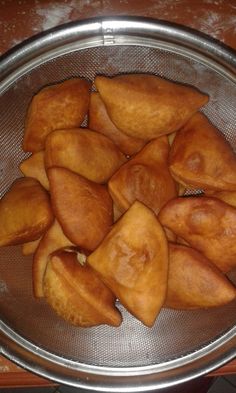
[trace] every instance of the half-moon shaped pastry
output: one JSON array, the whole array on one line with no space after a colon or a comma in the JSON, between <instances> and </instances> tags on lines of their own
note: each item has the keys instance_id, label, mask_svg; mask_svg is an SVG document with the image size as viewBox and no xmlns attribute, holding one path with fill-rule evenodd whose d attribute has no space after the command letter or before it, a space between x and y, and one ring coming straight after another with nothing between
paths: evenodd
<instances>
[{"instance_id":1,"label":"half-moon shaped pastry","mask_svg":"<svg viewBox=\"0 0 236 393\"><path fill-rule=\"evenodd\" d=\"M28 158L21 162L20 166L19 167L22 173L27 177L31 177L37 179L45 189L49 190L49 183L46 172L45 168L44 159L44 151L40 151L36 153L34 153Z\"/></svg>"},{"instance_id":2,"label":"half-moon shaped pastry","mask_svg":"<svg viewBox=\"0 0 236 393\"><path fill-rule=\"evenodd\" d=\"M0 246L13 245L20 244L38 239L52 223L53 219L53 215L48 194L38 181L32 178L21 178L14 181L14 182L9 190L0 201Z\"/></svg>"},{"instance_id":3,"label":"half-moon shaped pastry","mask_svg":"<svg viewBox=\"0 0 236 393\"><path fill-rule=\"evenodd\" d=\"M147 141L155 138L161 135L172 133L182 127L193 114L202 106L208 102L208 96L198 91L197 89L173 82L157 76L144 74L129 74L125 75L120 75L110 78L103 76L97 76L95 79L95 85L106 107L109 116L118 129L130 136L143 139Z\"/></svg>"},{"instance_id":4,"label":"half-moon shaped pastry","mask_svg":"<svg viewBox=\"0 0 236 393\"><path fill-rule=\"evenodd\" d=\"M182 129L178 131L171 147L169 163L171 172L174 178L180 183L187 187L214 190L236 190L236 157L230 145L219 131L208 121L207 117L200 113L197 113L190 119Z\"/></svg>"},{"instance_id":5,"label":"half-moon shaped pastry","mask_svg":"<svg viewBox=\"0 0 236 393\"><path fill-rule=\"evenodd\" d=\"M207 308L221 306L230 302L236 298L236 290L232 283L227 278L216 266L200 253L192 248L181 245L173 244L169 244L169 263L168 286L167 295L165 305L167 307L178 309L186 309Z\"/></svg>"},{"instance_id":6,"label":"half-moon shaped pastry","mask_svg":"<svg viewBox=\"0 0 236 393\"><path fill-rule=\"evenodd\" d=\"M120 151L127 155L131 156L141 150L145 143L142 139L135 138L127 135L118 129L110 119L105 106L101 98L100 94L96 92L92 92L90 98L89 112L88 121L88 125L90 129L97 131L103 134L108 137L116 144Z\"/></svg>"},{"instance_id":7,"label":"half-moon shaped pastry","mask_svg":"<svg viewBox=\"0 0 236 393\"><path fill-rule=\"evenodd\" d=\"M44 279L44 289L45 297L47 301L57 314L68 322L76 326L89 327L104 324L115 326L119 326L122 321L121 314L115 306L115 298L113 294L103 283L97 276L93 270L87 264L82 266L78 261L75 253L61 251L54 254L51 258L47 266L46 273Z\"/></svg>"},{"instance_id":8,"label":"half-moon shaped pastry","mask_svg":"<svg viewBox=\"0 0 236 393\"><path fill-rule=\"evenodd\" d=\"M112 200L105 186L94 183L77 174L65 168L54 167L48 169L48 174L50 186L52 204L55 215L61 226L64 233L72 243L90 251L96 248L110 229L113 222L113 211Z\"/></svg>"},{"instance_id":9,"label":"half-moon shaped pastry","mask_svg":"<svg viewBox=\"0 0 236 393\"><path fill-rule=\"evenodd\" d=\"M28 109L25 125L25 129L23 143L23 151L36 152L44 149L45 140L47 135L54 130L69 128L80 127L88 110L90 90L91 83L81 78L73 78L61 83L49 86L44 88L34 96Z\"/></svg>"},{"instance_id":10,"label":"half-moon shaped pastry","mask_svg":"<svg viewBox=\"0 0 236 393\"><path fill-rule=\"evenodd\" d=\"M99 133L88 129L72 129L68 130L60 130L50 133L46 140L45 161L46 168L57 166L66 168L88 179L97 183L105 183L122 164L126 161L126 157L121 153L117 147L110 139Z\"/></svg>"},{"instance_id":11,"label":"half-moon shaped pastry","mask_svg":"<svg viewBox=\"0 0 236 393\"><path fill-rule=\"evenodd\" d=\"M189 245L201 252L221 270L227 272L236 267L236 209L218 199L209 197L184 197L174 199L168 202L160 212L158 218L162 224L173 231L178 236L182 238L189 243Z\"/></svg>"},{"instance_id":12,"label":"half-moon shaped pastry","mask_svg":"<svg viewBox=\"0 0 236 393\"><path fill-rule=\"evenodd\" d=\"M132 314L144 324L150 327L154 324L156 318L165 300L167 287L168 259L168 247L165 234L154 213L140 202L136 201L129 209L113 226L111 230L98 247L93 253L89 255L87 261L103 281L107 285L126 308Z\"/></svg>"},{"instance_id":13,"label":"half-moon shaped pastry","mask_svg":"<svg viewBox=\"0 0 236 393\"><path fill-rule=\"evenodd\" d=\"M42 238L37 248L33 258L32 272L32 276L33 288L34 296L38 298L44 296L43 289L43 280L47 264L49 260L50 255L54 252L62 248L69 247L74 245L64 234L60 225L56 219L51 227L47 231Z\"/></svg>"},{"instance_id":14,"label":"half-moon shaped pastry","mask_svg":"<svg viewBox=\"0 0 236 393\"><path fill-rule=\"evenodd\" d=\"M112 177L109 181L109 191L115 203L122 213L126 210L137 200L141 202L151 209L157 214L163 205L169 200L177 196L177 187L169 171L168 164L169 143L167 137L163 136L148 143L142 150L119 169Z\"/></svg>"}]
</instances>

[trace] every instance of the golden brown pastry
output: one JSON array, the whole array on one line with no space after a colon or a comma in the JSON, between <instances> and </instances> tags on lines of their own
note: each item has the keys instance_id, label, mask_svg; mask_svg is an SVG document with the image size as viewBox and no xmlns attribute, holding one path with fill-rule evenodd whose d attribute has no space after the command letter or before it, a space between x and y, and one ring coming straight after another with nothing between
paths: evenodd
<instances>
[{"instance_id":1,"label":"golden brown pastry","mask_svg":"<svg viewBox=\"0 0 236 393\"><path fill-rule=\"evenodd\" d=\"M125 134L116 127L109 117L105 106L98 92L91 93L89 109L88 125L90 129L97 131L103 134L108 137L116 144L120 151L127 155L131 156L141 150L145 143L142 139L131 137Z\"/></svg>"},{"instance_id":2,"label":"golden brown pastry","mask_svg":"<svg viewBox=\"0 0 236 393\"><path fill-rule=\"evenodd\" d=\"M91 83L81 78L73 78L61 83L45 87L33 97L28 110L25 125L25 129L23 143L23 151L36 152L44 149L44 145L46 137L52 130L69 128L80 127L88 110L89 102L89 92Z\"/></svg>"},{"instance_id":3,"label":"golden brown pastry","mask_svg":"<svg viewBox=\"0 0 236 393\"><path fill-rule=\"evenodd\" d=\"M207 117L200 113L196 113L177 134L172 145L170 153L170 169L173 176L177 181L187 187L194 188L218 190L236 190L236 157L230 145L219 131L208 121Z\"/></svg>"},{"instance_id":4,"label":"golden brown pastry","mask_svg":"<svg viewBox=\"0 0 236 393\"><path fill-rule=\"evenodd\" d=\"M109 230L113 220L113 211L112 200L105 186L94 183L77 174L65 168L54 167L47 170L48 174L50 186L52 204L56 217L60 224L64 233L72 243L90 251L95 249L102 240Z\"/></svg>"},{"instance_id":5,"label":"golden brown pastry","mask_svg":"<svg viewBox=\"0 0 236 393\"><path fill-rule=\"evenodd\" d=\"M45 297L47 301L57 314L68 322L76 326L89 327L104 324L115 326L119 326L122 321L121 314L115 306L115 298L113 294L103 283L97 276L91 268L87 265L82 266L78 261L75 253L67 252L58 252L52 256L48 264L44 280L44 289Z\"/></svg>"},{"instance_id":6,"label":"golden brown pastry","mask_svg":"<svg viewBox=\"0 0 236 393\"><path fill-rule=\"evenodd\" d=\"M169 171L168 164L168 160L169 146L167 137L163 136L148 143L136 156L132 158L115 173L109 181L109 191L115 203L121 212L123 212L127 210L135 200L137 200L143 203L157 214L162 206L169 200L177 196L177 189L174 181Z\"/></svg>"},{"instance_id":7,"label":"golden brown pastry","mask_svg":"<svg viewBox=\"0 0 236 393\"><path fill-rule=\"evenodd\" d=\"M35 240L39 238L51 224L53 220L53 215L48 194L37 180L30 178L21 178L14 181L14 182L9 190L0 201L0 246L15 245Z\"/></svg>"},{"instance_id":8,"label":"golden brown pastry","mask_svg":"<svg viewBox=\"0 0 236 393\"><path fill-rule=\"evenodd\" d=\"M167 295L165 305L167 307L178 309L186 309L207 308L221 306L230 302L236 298L236 290L233 285L216 266L200 253L192 248L181 245L173 244L169 244L169 263L168 286Z\"/></svg>"},{"instance_id":9,"label":"golden brown pastry","mask_svg":"<svg viewBox=\"0 0 236 393\"><path fill-rule=\"evenodd\" d=\"M27 243L22 244L22 254L26 256L29 255L33 254L36 250L38 246L41 239L41 236L40 238L30 242L25 242Z\"/></svg>"},{"instance_id":10,"label":"golden brown pastry","mask_svg":"<svg viewBox=\"0 0 236 393\"><path fill-rule=\"evenodd\" d=\"M110 288L127 310L144 324L150 327L154 324L156 318L165 300L167 285L168 261L168 247L165 234L154 213L140 202L136 201L129 209L113 226L111 230L98 247L93 253L89 255L87 261L103 281Z\"/></svg>"},{"instance_id":11,"label":"golden brown pastry","mask_svg":"<svg viewBox=\"0 0 236 393\"><path fill-rule=\"evenodd\" d=\"M208 96L198 91L197 89L169 81L163 78L152 75L142 74L131 74L127 75L119 75L112 78L101 76L95 77L95 85L105 105L110 118L115 125L119 129L127 135L145 140L150 140L165 134L169 134L181 128L194 113L202 106L208 102Z\"/></svg>"},{"instance_id":12,"label":"golden brown pastry","mask_svg":"<svg viewBox=\"0 0 236 393\"><path fill-rule=\"evenodd\" d=\"M31 177L37 179L45 189L49 190L49 183L45 169L44 160L44 151L40 151L31 155L30 157L26 159L22 162L21 163L19 167L24 176Z\"/></svg>"},{"instance_id":13,"label":"golden brown pastry","mask_svg":"<svg viewBox=\"0 0 236 393\"><path fill-rule=\"evenodd\" d=\"M221 191L209 192L207 189L205 193L207 197L208 196L211 196L221 200L230 205L236 208L236 191Z\"/></svg>"},{"instance_id":14,"label":"golden brown pastry","mask_svg":"<svg viewBox=\"0 0 236 393\"><path fill-rule=\"evenodd\" d=\"M61 227L57 220L54 220L54 222L44 235L41 240L37 248L33 258L32 275L33 288L34 296L38 298L44 296L43 289L43 280L46 268L50 255L54 252L62 248L69 247L75 245L67 238L63 232Z\"/></svg>"},{"instance_id":15,"label":"golden brown pastry","mask_svg":"<svg viewBox=\"0 0 236 393\"><path fill-rule=\"evenodd\" d=\"M88 179L97 183L105 183L122 164L126 162L126 158L112 141L103 135L88 129L72 129L70 130L60 130L52 132L46 139L45 162L46 167L58 166L66 168Z\"/></svg>"},{"instance_id":16,"label":"golden brown pastry","mask_svg":"<svg viewBox=\"0 0 236 393\"><path fill-rule=\"evenodd\" d=\"M236 209L221 201L215 198L205 197L184 197L174 199L168 202L160 212L158 217L161 223L189 243L189 245L201 252L221 270L227 272L236 267Z\"/></svg>"}]
</instances>

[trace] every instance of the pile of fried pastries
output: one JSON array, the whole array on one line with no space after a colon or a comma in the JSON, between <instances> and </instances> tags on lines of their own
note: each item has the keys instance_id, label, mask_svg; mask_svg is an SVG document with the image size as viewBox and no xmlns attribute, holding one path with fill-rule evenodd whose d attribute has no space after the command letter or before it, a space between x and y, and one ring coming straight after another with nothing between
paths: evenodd
<instances>
[{"instance_id":1,"label":"pile of fried pastries","mask_svg":"<svg viewBox=\"0 0 236 393\"><path fill-rule=\"evenodd\" d=\"M127 74L112 77L96 76L93 84L83 78L73 78L44 88L33 97L27 112L22 147L24 151L32 153L19 165L23 176L15 181L0 202L0 246L5 246L22 244L23 255L33 254L32 271L33 292L36 299L44 298L57 314L73 325L87 327L103 324L119 326L123 318L116 304L117 300L136 318L149 328L153 325L162 307L185 310L220 307L236 299L236 288L226 275L236 267L236 156L222 132L217 129L200 110L210 98L195 88L170 81L154 75L138 74ZM87 118L87 129L81 126ZM186 189L194 191L186 197ZM202 190L198 196L196 190Z\"/></svg>"}]
</instances>

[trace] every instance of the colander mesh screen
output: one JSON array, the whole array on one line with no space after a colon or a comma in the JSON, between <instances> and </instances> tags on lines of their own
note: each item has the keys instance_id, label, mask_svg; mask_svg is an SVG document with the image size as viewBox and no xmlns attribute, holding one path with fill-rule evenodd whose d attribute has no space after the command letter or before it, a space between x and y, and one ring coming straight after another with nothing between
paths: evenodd
<instances>
[{"instance_id":1,"label":"colander mesh screen","mask_svg":"<svg viewBox=\"0 0 236 393\"><path fill-rule=\"evenodd\" d=\"M158 364L177 358L198 350L224 333L235 324L236 303L209 311L184 311L162 310L153 329L146 328L120 306L124 319L122 326L117 328L103 326L86 329L72 327L56 316L43 300L35 300L32 295L31 272L31 257L22 257L21 247L8 247L0 249L0 310L2 319L20 335L46 350L68 359L93 365L125 367ZM28 105L33 95L44 86L75 76L81 76L92 80L96 74L114 75L119 73L138 72L146 72L163 76L173 80L192 85L209 94L210 102L203 110L208 117L225 135L232 145L236 148L236 93L235 85L213 70L202 64L178 54L154 48L124 45L100 47L81 50L50 60L34 68L14 82L0 98L0 133L1 137L0 162L0 192L2 197L15 178L21 176L18 165L26 156L21 149L24 119Z\"/></svg>"}]
</instances>

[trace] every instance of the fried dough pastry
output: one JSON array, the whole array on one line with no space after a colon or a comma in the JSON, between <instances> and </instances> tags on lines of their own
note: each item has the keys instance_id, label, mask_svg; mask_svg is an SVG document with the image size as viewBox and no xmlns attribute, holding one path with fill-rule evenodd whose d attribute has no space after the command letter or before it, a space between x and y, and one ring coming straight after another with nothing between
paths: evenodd
<instances>
[{"instance_id":1,"label":"fried dough pastry","mask_svg":"<svg viewBox=\"0 0 236 393\"><path fill-rule=\"evenodd\" d=\"M44 151L40 151L31 155L30 157L21 162L20 166L19 167L24 176L31 177L37 179L45 189L49 190L49 183L46 172L44 162Z\"/></svg>"},{"instance_id":2,"label":"fried dough pastry","mask_svg":"<svg viewBox=\"0 0 236 393\"><path fill-rule=\"evenodd\" d=\"M177 189L174 181L169 171L168 164L168 160L169 146L167 136L163 136L148 143L136 156L132 158L115 173L109 181L109 191L115 203L121 212L123 212L127 210L135 200L137 200L143 203L157 214L162 206L169 200L177 196Z\"/></svg>"},{"instance_id":3,"label":"fried dough pastry","mask_svg":"<svg viewBox=\"0 0 236 393\"><path fill-rule=\"evenodd\" d=\"M161 135L172 133L182 127L193 114L202 106L208 102L208 96L198 91L197 89L169 81L163 78L152 75L142 74L131 74L127 75L119 75L112 78L101 76L95 77L95 85L106 107L109 116L118 129L130 136L142 139L147 141L155 138Z\"/></svg>"},{"instance_id":4,"label":"fried dough pastry","mask_svg":"<svg viewBox=\"0 0 236 393\"><path fill-rule=\"evenodd\" d=\"M47 168L55 166L63 167L71 170L88 179L97 183L105 183L122 164L126 162L126 158L112 141L103 135L88 129L72 129L70 130L60 130L50 133L46 140L45 160L45 164Z\"/></svg>"},{"instance_id":5,"label":"fried dough pastry","mask_svg":"<svg viewBox=\"0 0 236 393\"><path fill-rule=\"evenodd\" d=\"M207 117L200 113L196 113L177 134L171 148L169 161L170 165L170 170L174 178L180 183L187 187L214 190L236 190L236 157L230 145L221 133L208 121Z\"/></svg>"},{"instance_id":6,"label":"fried dough pastry","mask_svg":"<svg viewBox=\"0 0 236 393\"><path fill-rule=\"evenodd\" d=\"M46 137L52 130L69 128L80 127L88 110L90 90L91 83L81 78L74 78L64 82L49 86L44 88L34 96L31 102L27 113L23 143L23 151L36 152L44 149L44 145Z\"/></svg>"},{"instance_id":7,"label":"fried dough pastry","mask_svg":"<svg viewBox=\"0 0 236 393\"><path fill-rule=\"evenodd\" d=\"M221 201L215 198L207 197L185 197L174 199L168 202L160 212L158 217L161 223L190 244L194 248L201 252L221 270L226 273L236 266L236 209Z\"/></svg>"},{"instance_id":8,"label":"fried dough pastry","mask_svg":"<svg viewBox=\"0 0 236 393\"><path fill-rule=\"evenodd\" d=\"M131 156L141 150L145 143L142 139L131 137L127 135L118 129L110 119L105 106L101 98L99 93L92 91L90 100L88 123L90 129L97 131L103 134L108 137L116 144L120 151L127 155Z\"/></svg>"},{"instance_id":9,"label":"fried dough pastry","mask_svg":"<svg viewBox=\"0 0 236 393\"><path fill-rule=\"evenodd\" d=\"M42 238L38 246L33 258L32 274L33 290L35 297L39 298L44 296L43 289L43 280L49 258L52 253L62 248L69 247L74 245L64 234L60 225L56 219L51 227L47 231Z\"/></svg>"},{"instance_id":10,"label":"fried dough pastry","mask_svg":"<svg viewBox=\"0 0 236 393\"><path fill-rule=\"evenodd\" d=\"M89 255L87 261L99 275L99 276L112 291L126 308L132 314L144 324L150 327L154 324L156 318L165 300L167 287L168 259L168 247L166 237L162 228L153 212L137 200L122 217L113 226L111 230L98 247L93 253Z\"/></svg>"},{"instance_id":11,"label":"fried dough pastry","mask_svg":"<svg viewBox=\"0 0 236 393\"><path fill-rule=\"evenodd\" d=\"M165 305L167 307L178 309L186 309L207 308L221 306L230 302L236 298L236 290L233 285L216 266L200 253L192 248L175 244L169 244L169 263L168 286L167 295Z\"/></svg>"},{"instance_id":12,"label":"fried dough pastry","mask_svg":"<svg viewBox=\"0 0 236 393\"><path fill-rule=\"evenodd\" d=\"M211 196L221 200L230 205L236 208L236 191L223 191L209 192L207 189L205 193L207 197L208 196Z\"/></svg>"},{"instance_id":13,"label":"fried dough pastry","mask_svg":"<svg viewBox=\"0 0 236 393\"><path fill-rule=\"evenodd\" d=\"M33 241L24 243L22 246L22 254L26 256L29 255L33 254L36 250L38 246L41 239L41 236L40 238Z\"/></svg>"},{"instance_id":14,"label":"fried dough pastry","mask_svg":"<svg viewBox=\"0 0 236 393\"><path fill-rule=\"evenodd\" d=\"M53 215L48 194L37 180L30 178L20 178L15 181L9 190L0 201L0 246L13 245L20 244L38 239L52 223L53 219Z\"/></svg>"},{"instance_id":15,"label":"fried dough pastry","mask_svg":"<svg viewBox=\"0 0 236 393\"><path fill-rule=\"evenodd\" d=\"M102 282L88 265L83 266L77 261L76 254L65 252L58 252L51 257L47 267L44 280L44 291L46 300L59 316L75 326L88 327L104 324L115 326L119 326L122 321L121 314L115 306L115 298L113 294Z\"/></svg>"},{"instance_id":16,"label":"fried dough pastry","mask_svg":"<svg viewBox=\"0 0 236 393\"><path fill-rule=\"evenodd\" d=\"M65 235L69 238L72 243L90 251L95 249L109 230L113 220L113 211L112 200L105 186L94 183L77 174L65 168L54 167L47 170L48 174L50 186L52 204L56 217L60 224Z\"/></svg>"}]
</instances>

